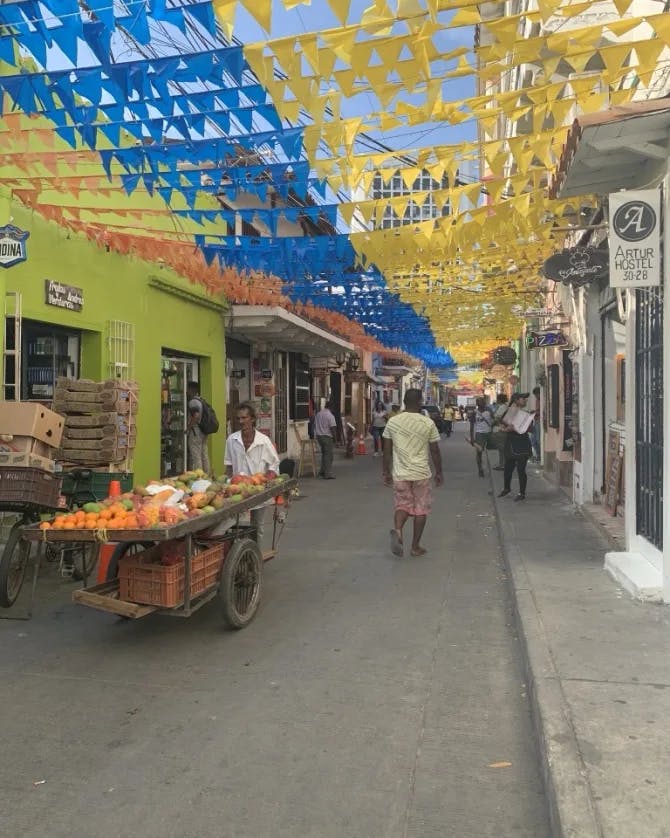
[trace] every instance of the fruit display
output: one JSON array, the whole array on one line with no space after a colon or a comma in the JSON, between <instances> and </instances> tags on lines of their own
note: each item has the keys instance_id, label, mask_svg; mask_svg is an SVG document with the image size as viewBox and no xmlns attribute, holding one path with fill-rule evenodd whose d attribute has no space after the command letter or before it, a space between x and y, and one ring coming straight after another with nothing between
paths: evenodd
<instances>
[{"instance_id":1,"label":"fruit display","mask_svg":"<svg viewBox=\"0 0 670 838\"><path fill-rule=\"evenodd\" d=\"M224 476L214 480L206 476L204 472L198 470L187 472L177 477L136 486L133 491L99 502L87 503L77 510L58 514L52 519L41 523L40 528L44 530L90 530L99 531L122 530L140 530L169 527L187 520L219 511L275 486L281 486L287 476L271 472L252 475L234 475L230 480Z\"/></svg>"}]
</instances>

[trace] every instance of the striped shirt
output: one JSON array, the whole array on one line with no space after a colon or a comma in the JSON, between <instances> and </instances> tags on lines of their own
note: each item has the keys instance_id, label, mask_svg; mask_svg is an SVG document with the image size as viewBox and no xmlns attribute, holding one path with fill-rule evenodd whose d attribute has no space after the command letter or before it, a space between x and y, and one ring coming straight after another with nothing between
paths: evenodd
<instances>
[{"instance_id":1,"label":"striped shirt","mask_svg":"<svg viewBox=\"0 0 670 838\"><path fill-rule=\"evenodd\" d=\"M383 437L391 440L393 444L393 456L392 475L394 480L423 480L431 477L431 470L429 460L429 443L439 442L439 433L433 420L421 414L406 411L390 418L383 433Z\"/></svg>"}]
</instances>

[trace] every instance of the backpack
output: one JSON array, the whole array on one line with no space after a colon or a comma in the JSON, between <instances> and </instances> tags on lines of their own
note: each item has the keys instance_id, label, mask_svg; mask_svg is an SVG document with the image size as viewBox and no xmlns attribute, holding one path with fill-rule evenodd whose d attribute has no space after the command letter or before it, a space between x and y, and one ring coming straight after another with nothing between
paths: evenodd
<instances>
[{"instance_id":1,"label":"backpack","mask_svg":"<svg viewBox=\"0 0 670 838\"><path fill-rule=\"evenodd\" d=\"M206 400L199 395L198 398L202 405L201 416L199 424L199 427L203 434L210 435L217 433L219 429L219 422L215 412L211 405Z\"/></svg>"}]
</instances>

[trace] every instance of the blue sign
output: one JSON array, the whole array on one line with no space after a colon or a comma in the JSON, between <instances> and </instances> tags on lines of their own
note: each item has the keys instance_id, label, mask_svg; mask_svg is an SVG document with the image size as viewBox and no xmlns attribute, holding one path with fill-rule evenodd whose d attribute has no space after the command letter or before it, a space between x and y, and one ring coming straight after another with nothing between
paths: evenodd
<instances>
[{"instance_id":1,"label":"blue sign","mask_svg":"<svg viewBox=\"0 0 670 838\"><path fill-rule=\"evenodd\" d=\"M24 231L12 225L7 225L0 228L0 267L8 268L21 262L26 261L27 257L26 246L26 240L30 234L28 231Z\"/></svg>"}]
</instances>

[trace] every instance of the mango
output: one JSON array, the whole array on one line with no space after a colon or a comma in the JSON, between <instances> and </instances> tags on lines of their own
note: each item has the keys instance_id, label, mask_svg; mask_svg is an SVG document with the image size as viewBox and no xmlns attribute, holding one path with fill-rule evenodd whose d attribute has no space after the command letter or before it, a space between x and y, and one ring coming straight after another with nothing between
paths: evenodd
<instances>
[{"instance_id":1,"label":"mango","mask_svg":"<svg viewBox=\"0 0 670 838\"><path fill-rule=\"evenodd\" d=\"M101 512L103 507L98 503L94 502L90 502L83 505L83 511L87 513L97 513ZM131 508L132 510L132 503Z\"/></svg>"},{"instance_id":2,"label":"mango","mask_svg":"<svg viewBox=\"0 0 670 838\"><path fill-rule=\"evenodd\" d=\"M208 505L209 506L202 507L202 512L206 514L209 514L215 512L216 510L214 506Z\"/></svg>"}]
</instances>

